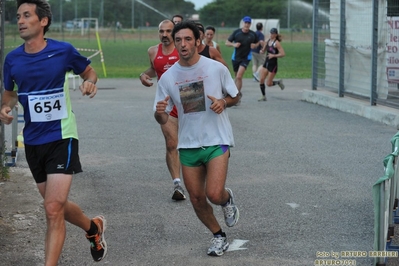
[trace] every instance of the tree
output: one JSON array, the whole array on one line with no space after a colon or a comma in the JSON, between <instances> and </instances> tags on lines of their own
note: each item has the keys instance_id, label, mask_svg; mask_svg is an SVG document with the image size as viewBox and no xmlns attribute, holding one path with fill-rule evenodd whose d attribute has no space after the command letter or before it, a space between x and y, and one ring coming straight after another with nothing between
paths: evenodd
<instances>
[{"instance_id":1,"label":"tree","mask_svg":"<svg viewBox=\"0 0 399 266\"><path fill-rule=\"evenodd\" d=\"M48 0L52 10L53 18L53 23L60 23L60 18L62 17L63 22L77 18L87 17L91 16L100 20L104 18L103 25L111 25L117 21L126 26L132 25L132 4L134 1L134 25L144 26L147 21L152 25L158 25L161 20L165 19L165 17L142 5L136 1L128 0L105 0L101 1L97 0ZM196 13L193 3L182 0L145 0L144 2L165 14L169 19L175 14L181 14L187 18ZM17 9L15 0L5 2L5 20L15 24L16 22L16 15ZM103 2L103 8L100 6ZM101 7L103 11L101 15Z\"/></svg>"},{"instance_id":2,"label":"tree","mask_svg":"<svg viewBox=\"0 0 399 266\"><path fill-rule=\"evenodd\" d=\"M157 26L165 17L170 18L175 14L180 14L189 19L194 14L200 14L201 23L219 26L222 22L229 27L237 27L241 18L246 15L248 15L254 18L279 19L282 27L287 27L287 19L288 1L292 3L306 3L308 7L312 5L312 0L270 0L266 1L252 0L216 0L206 5L198 11L194 9L195 5L191 2L180 0L142 0L148 5L162 12L164 16L133 0L48 0L52 8L54 23L59 23L62 16L63 22L76 18L89 17L90 13L92 17L99 19L100 25L115 25L116 21L120 21L124 27L129 27L132 23L132 17L134 17L134 26L145 26L147 21L151 26ZM305 26L311 20L312 14L312 9L306 10L295 7L291 12L291 25L298 25ZM16 24L15 13L16 15L16 0L6 1L5 20ZM132 3L134 3L134 16L132 16ZM324 6L329 6L329 0Z\"/></svg>"}]
</instances>

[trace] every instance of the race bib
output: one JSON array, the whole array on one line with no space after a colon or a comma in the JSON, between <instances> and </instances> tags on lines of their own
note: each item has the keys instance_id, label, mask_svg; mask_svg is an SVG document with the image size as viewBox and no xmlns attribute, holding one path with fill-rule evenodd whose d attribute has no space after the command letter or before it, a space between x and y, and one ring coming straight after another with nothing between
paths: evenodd
<instances>
[{"instance_id":1,"label":"race bib","mask_svg":"<svg viewBox=\"0 0 399 266\"><path fill-rule=\"evenodd\" d=\"M30 113L32 122L45 122L59 120L63 119L68 117L67 110L66 101L64 91L59 93L52 94L46 95L36 95L28 96L28 100Z\"/></svg>"}]
</instances>

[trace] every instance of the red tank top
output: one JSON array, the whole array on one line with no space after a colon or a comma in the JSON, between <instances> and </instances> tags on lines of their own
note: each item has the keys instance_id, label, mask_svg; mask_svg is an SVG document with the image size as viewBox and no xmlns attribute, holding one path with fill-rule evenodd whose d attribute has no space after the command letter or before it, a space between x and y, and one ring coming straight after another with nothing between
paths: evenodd
<instances>
[{"instance_id":1,"label":"red tank top","mask_svg":"<svg viewBox=\"0 0 399 266\"><path fill-rule=\"evenodd\" d=\"M158 50L155 58L153 63L154 65L155 70L157 74L158 80L159 80L163 73L170 68L173 64L179 60L179 56L177 51L175 47L172 53L168 55L164 55L162 52L162 43L160 43L158 47Z\"/></svg>"}]
</instances>

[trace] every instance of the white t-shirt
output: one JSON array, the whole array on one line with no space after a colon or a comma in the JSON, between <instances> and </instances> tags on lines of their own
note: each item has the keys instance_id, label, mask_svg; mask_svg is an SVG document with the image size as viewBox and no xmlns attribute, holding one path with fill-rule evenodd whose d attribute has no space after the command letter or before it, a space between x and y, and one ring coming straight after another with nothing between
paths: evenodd
<instances>
[{"instance_id":1,"label":"white t-shirt","mask_svg":"<svg viewBox=\"0 0 399 266\"><path fill-rule=\"evenodd\" d=\"M227 94L233 97L237 97L238 91L228 69L221 63L211 59L201 56L200 60L195 65L188 67L183 67L177 62L163 74L158 83L154 104L154 113L156 109L157 102L164 99L168 94L170 97L169 104L165 112L169 113L172 109L173 105L176 105L178 112L179 129L178 138L178 149L183 148L195 148L219 145L225 145L234 146L234 141L233 134L227 111L225 109L220 115L210 109L211 101L206 95L212 96L218 99L224 98Z\"/></svg>"}]
</instances>

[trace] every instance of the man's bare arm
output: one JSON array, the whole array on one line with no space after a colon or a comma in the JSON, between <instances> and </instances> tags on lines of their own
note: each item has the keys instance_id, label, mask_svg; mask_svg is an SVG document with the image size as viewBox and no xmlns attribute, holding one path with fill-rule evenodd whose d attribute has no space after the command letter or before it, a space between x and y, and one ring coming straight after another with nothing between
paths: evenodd
<instances>
[{"instance_id":1,"label":"man's bare arm","mask_svg":"<svg viewBox=\"0 0 399 266\"><path fill-rule=\"evenodd\" d=\"M141 82L144 86L149 87L153 85L152 78L156 77L156 73L155 69L153 65L154 59L157 53L158 47L159 46L153 46L148 49L148 54L150 61L150 67L139 75L141 76L139 77Z\"/></svg>"}]
</instances>

